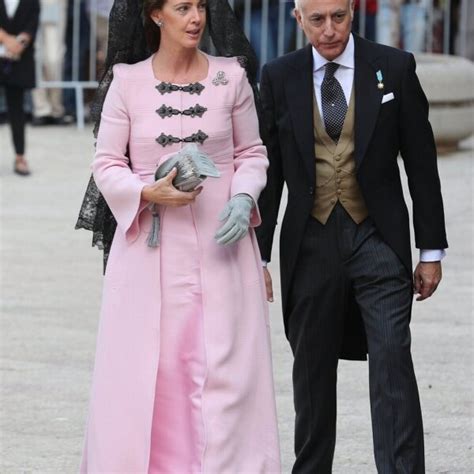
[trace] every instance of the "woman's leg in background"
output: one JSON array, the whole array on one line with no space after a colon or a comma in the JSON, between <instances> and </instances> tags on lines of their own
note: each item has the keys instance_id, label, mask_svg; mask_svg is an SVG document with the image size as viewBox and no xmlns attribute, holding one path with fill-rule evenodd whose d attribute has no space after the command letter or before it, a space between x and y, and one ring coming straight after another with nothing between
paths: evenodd
<instances>
[{"instance_id":1,"label":"woman's leg in background","mask_svg":"<svg viewBox=\"0 0 474 474\"><path fill-rule=\"evenodd\" d=\"M30 173L27 162L24 157L25 149L25 124L24 99L25 89L21 87L9 86L5 86L5 94L7 107L8 119L10 124L13 142L16 155L15 160L14 171L18 174L23 175L27 175Z\"/></svg>"}]
</instances>

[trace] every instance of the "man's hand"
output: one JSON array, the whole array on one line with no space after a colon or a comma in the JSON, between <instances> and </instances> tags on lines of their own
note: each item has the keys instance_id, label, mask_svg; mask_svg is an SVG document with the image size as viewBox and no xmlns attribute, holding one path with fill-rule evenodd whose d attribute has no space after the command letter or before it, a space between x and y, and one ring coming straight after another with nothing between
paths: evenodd
<instances>
[{"instance_id":1,"label":"man's hand","mask_svg":"<svg viewBox=\"0 0 474 474\"><path fill-rule=\"evenodd\" d=\"M434 262L419 262L414 271L414 292L419 295L415 300L420 301L427 299L434 293L442 278L442 270L440 261Z\"/></svg>"},{"instance_id":2,"label":"man's hand","mask_svg":"<svg viewBox=\"0 0 474 474\"><path fill-rule=\"evenodd\" d=\"M264 275L264 279L265 283L267 300L268 302L272 302L274 301L273 294L272 279L271 275L269 271L265 266L263 269Z\"/></svg>"},{"instance_id":3,"label":"man's hand","mask_svg":"<svg viewBox=\"0 0 474 474\"><path fill-rule=\"evenodd\" d=\"M21 55L25 49L24 46L19 42L18 42L15 36L6 34L3 38L2 42L5 46L8 52L9 53L14 57L22 56Z\"/></svg>"}]
</instances>

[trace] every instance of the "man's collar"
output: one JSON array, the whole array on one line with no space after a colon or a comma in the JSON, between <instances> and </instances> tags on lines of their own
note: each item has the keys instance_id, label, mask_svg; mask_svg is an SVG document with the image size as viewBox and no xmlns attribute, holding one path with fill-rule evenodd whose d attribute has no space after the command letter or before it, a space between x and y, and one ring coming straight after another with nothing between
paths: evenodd
<instances>
[{"instance_id":1,"label":"man's collar","mask_svg":"<svg viewBox=\"0 0 474 474\"><path fill-rule=\"evenodd\" d=\"M332 62L336 63L344 67L354 69L354 39L352 33L351 33L346 47L342 53L336 58ZM313 70L314 72L324 67L329 61L319 54L313 45L312 49L313 59Z\"/></svg>"}]
</instances>

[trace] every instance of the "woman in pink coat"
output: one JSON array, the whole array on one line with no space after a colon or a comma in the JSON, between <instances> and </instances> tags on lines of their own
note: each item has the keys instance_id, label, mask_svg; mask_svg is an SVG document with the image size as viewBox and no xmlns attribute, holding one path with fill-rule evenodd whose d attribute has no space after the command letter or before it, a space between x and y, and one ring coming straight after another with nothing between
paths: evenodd
<instances>
[{"instance_id":1,"label":"woman in pink coat","mask_svg":"<svg viewBox=\"0 0 474 474\"><path fill-rule=\"evenodd\" d=\"M253 229L260 221L256 203L266 181L267 157L260 138L254 95L244 68L236 58L211 57L197 49L206 24L214 5L222 5L222 0L188 0L144 0L145 33L154 54L136 64L116 64L103 107L93 170L94 179L117 223L106 271L88 423L81 473L246 473L280 473L278 437L272 375L268 313L259 252ZM213 160L221 177L207 179L195 191L183 192L173 186L176 170L154 182L155 169L189 143L193 143ZM148 246L153 222L150 204L155 204L160 219L159 246ZM122 13L125 1L117 0L112 15Z\"/></svg>"}]
</instances>

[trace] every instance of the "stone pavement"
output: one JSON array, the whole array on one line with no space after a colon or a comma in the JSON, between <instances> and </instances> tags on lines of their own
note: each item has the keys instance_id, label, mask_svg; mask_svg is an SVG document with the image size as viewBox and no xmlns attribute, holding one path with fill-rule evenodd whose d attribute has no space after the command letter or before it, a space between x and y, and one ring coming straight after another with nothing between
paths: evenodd
<instances>
[{"instance_id":1,"label":"stone pavement","mask_svg":"<svg viewBox=\"0 0 474 474\"><path fill-rule=\"evenodd\" d=\"M11 174L12 152L8 127L0 126L0 170L1 202L0 219L1 267L0 280L2 317L1 326L0 473L76 473L80 457L91 375L101 291L101 254L90 246L90 232L74 231L74 223L89 174L88 167L94 150L91 130L78 131L74 128L48 127L28 129L28 154L34 174L26 179ZM435 296L426 302L415 303L412 326L413 350L424 414L427 472L432 473L473 473L473 335L472 331L473 287L473 151L474 139L464 143L462 150L442 157L439 161L445 200L450 248L444 264L444 279ZM339 374L339 403L338 438L334 466L335 474L375 473L372 450L366 363L341 362ZM291 384L291 355L282 331L279 290L271 309L274 365L284 473L291 472L293 415ZM269 266L276 278L278 262Z\"/></svg>"}]
</instances>

